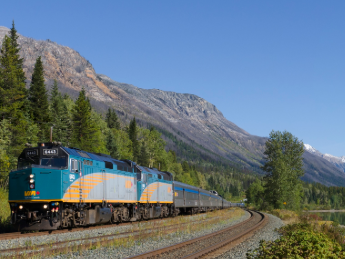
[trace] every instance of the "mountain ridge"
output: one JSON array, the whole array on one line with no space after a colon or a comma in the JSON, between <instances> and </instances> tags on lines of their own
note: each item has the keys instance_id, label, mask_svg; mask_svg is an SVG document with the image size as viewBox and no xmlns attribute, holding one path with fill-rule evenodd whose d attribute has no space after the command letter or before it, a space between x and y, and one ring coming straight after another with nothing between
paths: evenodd
<instances>
[{"instance_id":1,"label":"mountain ridge","mask_svg":"<svg viewBox=\"0 0 345 259\"><path fill-rule=\"evenodd\" d=\"M68 47L60 45L49 40L36 40L19 35L18 42L21 48L20 54L24 59L24 71L26 75L28 88L36 57L41 56L43 64L47 88L51 86L54 79L57 79L60 91L69 94L75 98L80 90L84 88L92 103L98 110L104 112L109 106L115 109L126 124L133 116L144 125L152 125L172 134L177 138L191 146L200 152L214 159L222 158L232 164L262 174L260 167L263 162L263 154L267 138L252 135L225 118L218 108L204 99L193 94L176 93L171 91L164 91L157 89L142 89L130 84L116 82L107 76L97 73L89 61L83 57L76 51ZM320 160L319 156L309 153L304 155L306 174L303 179L307 181L317 181L327 185L345 185L345 176L332 164L324 159ZM178 150L178 146L170 141L168 137L164 136L167 141L168 148ZM0 27L0 42L9 30L5 27Z\"/></svg>"}]
</instances>

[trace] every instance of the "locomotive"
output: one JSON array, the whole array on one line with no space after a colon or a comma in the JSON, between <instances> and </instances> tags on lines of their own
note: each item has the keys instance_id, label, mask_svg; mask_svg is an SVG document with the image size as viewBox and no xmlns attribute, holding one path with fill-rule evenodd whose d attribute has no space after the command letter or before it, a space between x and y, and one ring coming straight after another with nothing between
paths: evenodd
<instances>
[{"instance_id":1,"label":"locomotive","mask_svg":"<svg viewBox=\"0 0 345 259\"><path fill-rule=\"evenodd\" d=\"M51 230L98 224L143 220L161 217L175 216L181 213L195 213L218 209L227 208L235 205L216 194L181 182L174 181L171 173L138 165L130 160L117 160L108 155L88 152L75 148L62 146L60 142L49 142L47 143L38 143L37 147L25 148L18 159L18 166L16 170L12 170L9 175L9 200L11 211L11 222L17 226L20 231L43 230Z\"/></svg>"}]
</instances>

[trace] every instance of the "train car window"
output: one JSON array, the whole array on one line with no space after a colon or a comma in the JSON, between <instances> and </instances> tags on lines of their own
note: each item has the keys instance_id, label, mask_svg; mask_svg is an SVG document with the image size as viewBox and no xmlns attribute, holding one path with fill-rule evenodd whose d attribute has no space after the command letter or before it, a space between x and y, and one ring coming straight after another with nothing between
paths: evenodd
<instances>
[{"instance_id":1,"label":"train car window","mask_svg":"<svg viewBox=\"0 0 345 259\"><path fill-rule=\"evenodd\" d=\"M133 171L131 167L127 167L127 172L131 172L132 174Z\"/></svg>"},{"instance_id":2,"label":"train car window","mask_svg":"<svg viewBox=\"0 0 345 259\"><path fill-rule=\"evenodd\" d=\"M160 175L158 175L158 179L161 179L163 177Z\"/></svg>"},{"instance_id":3,"label":"train car window","mask_svg":"<svg viewBox=\"0 0 345 259\"><path fill-rule=\"evenodd\" d=\"M112 169L113 169L113 163L105 161L105 168Z\"/></svg>"},{"instance_id":4,"label":"train car window","mask_svg":"<svg viewBox=\"0 0 345 259\"><path fill-rule=\"evenodd\" d=\"M137 181L141 181L141 173L139 172L135 173L137 174Z\"/></svg>"},{"instance_id":5,"label":"train car window","mask_svg":"<svg viewBox=\"0 0 345 259\"><path fill-rule=\"evenodd\" d=\"M151 178L152 178L152 174L148 174L148 177Z\"/></svg>"},{"instance_id":6,"label":"train car window","mask_svg":"<svg viewBox=\"0 0 345 259\"><path fill-rule=\"evenodd\" d=\"M123 171L123 166L119 165L118 164L117 169Z\"/></svg>"}]
</instances>

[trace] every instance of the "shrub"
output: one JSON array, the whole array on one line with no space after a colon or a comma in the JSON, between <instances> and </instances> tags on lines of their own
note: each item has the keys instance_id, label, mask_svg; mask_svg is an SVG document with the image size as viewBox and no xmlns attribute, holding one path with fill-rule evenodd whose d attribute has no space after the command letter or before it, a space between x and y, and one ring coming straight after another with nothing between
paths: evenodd
<instances>
[{"instance_id":1,"label":"shrub","mask_svg":"<svg viewBox=\"0 0 345 259\"><path fill-rule=\"evenodd\" d=\"M287 220L288 219L297 217L297 214L295 212L287 210L281 209L275 209L269 212L271 213L271 214L276 216L283 220Z\"/></svg>"},{"instance_id":2,"label":"shrub","mask_svg":"<svg viewBox=\"0 0 345 259\"><path fill-rule=\"evenodd\" d=\"M261 241L260 243L260 247L251 253L247 253L247 259L256 258L262 259L285 258L345 258L345 253L340 244L330 237L314 228L311 224L302 223L286 225L285 227L281 228L280 233L284 235L280 239L271 242Z\"/></svg>"}]
</instances>

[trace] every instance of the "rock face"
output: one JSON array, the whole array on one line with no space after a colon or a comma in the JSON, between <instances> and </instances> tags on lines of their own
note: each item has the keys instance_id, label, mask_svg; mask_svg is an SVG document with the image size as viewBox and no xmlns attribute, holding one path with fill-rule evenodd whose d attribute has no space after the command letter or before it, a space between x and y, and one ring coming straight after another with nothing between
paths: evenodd
<instances>
[{"instance_id":1,"label":"rock face","mask_svg":"<svg viewBox=\"0 0 345 259\"><path fill-rule=\"evenodd\" d=\"M226 161L242 168L256 171L260 173L260 167L263 162L263 154L266 138L251 135L247 132L225 118L221 112L212 104L194 94L183 94L152 89L142 89L132 85L117 82L102 74L97 74L91 64L76 51L68 47L60 45L49 40L43 41L20 36L18 41L21 47L20 55L24 58L24 69L28 80L26 85L29 85L35 62L38 56L42 56L47 87L49 89L54 79L58 80L60 91L76 97L79 91L84 87L87 93L92 99L93 106L100 111L104 112L107 107L112 107L116 109L120 117L127 123L134 115L140 123L155 126L163 132L169 148L175 149L179 154L179 147L172 141L172 137L185 142L194 150L198 151L203 157ZM317 181L329 185L345 185L345 176L333 165L324 159L320 162L320 158L313 154L309 153L304 156L306 172L304 179L310 181ZM8 28L0 27L0 43L8 32Z\"/></svg>"}]
</instances>

